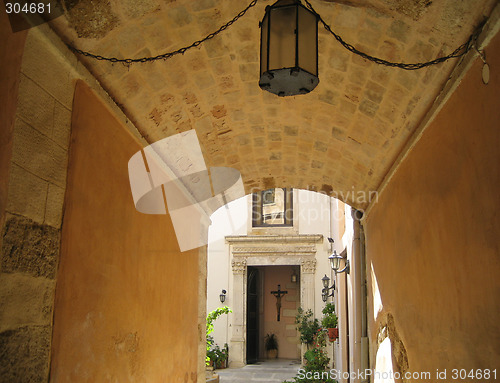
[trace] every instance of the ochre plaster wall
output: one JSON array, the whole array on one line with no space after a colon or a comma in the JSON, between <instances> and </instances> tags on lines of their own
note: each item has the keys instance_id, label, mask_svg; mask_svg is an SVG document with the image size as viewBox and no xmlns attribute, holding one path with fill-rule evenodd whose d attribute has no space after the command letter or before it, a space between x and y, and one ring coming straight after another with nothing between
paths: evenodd
<instances>
[{"instance_id":1,"label":"ochre plaster wall","mask_svg":"<svg viewBox=\"0 0 500 383\"><path fill-rule=\"evenodd\" d=\"M51 382L195 382L197 378L198 328L198 249L180 254L169 215L144 215L135 210L130 190L127 168L128 159L142 147L83 82L77 83L73 108L69 167L56 295L52 351Z\"/></svg>"},{"instance_id":2,"label":"ochre plaster wall","mask_svg":"<svg viewBox=\"0 0 500 383\"><path fill-rule=\"evenodd\" d=\"M406 350L408 363L407 372L431 372L434 382L436 369L448 370L448 382L452 369L498 369L500 358L500 255L499 249L500 227L500 67L500 36L497 35L485 50L491 70L491 79L489 85L483 85L481 78L482 62L478 58L459 86L397 171L365 222L368 269L372 262L380 291L383 308L377 321L373 321L373 311L369 312L372 368L374 363L378 329L388 320L389 334L393 333L396 343L395 360L404 365L403 345Z\"/></svg>"}]
</instances>

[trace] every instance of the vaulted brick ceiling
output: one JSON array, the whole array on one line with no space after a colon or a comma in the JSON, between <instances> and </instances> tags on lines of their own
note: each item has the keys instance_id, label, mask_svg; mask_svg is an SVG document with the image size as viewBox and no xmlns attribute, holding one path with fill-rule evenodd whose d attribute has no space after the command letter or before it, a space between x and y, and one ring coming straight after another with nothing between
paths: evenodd
<instances>
[{"instance_id":1,"label":"vaulted brick ceiling","mask_svg":"<svg viewBox=\"0 0 500 383\"><path fill-rule=\"evenodd\" d=\"M247 191L277 186L341 192L377 190L392 164L438 94L457 61L453 60L443 64L416 71L406 71L374 64L348 52L319 25L319 86L310 94L282 98L261 90L258 85L259 69L259 24L270 1L260 0L247 14L222 34L199 47L165 61L127 66L80 57L150 143L183 131L196 128L208 166L230 166L241 172ZM74 5L66 15L51 23L62 38L79 48L105 56L128 58L158 55L188 45L215 30L247 6L249 1L183 0L79 0L67 5ZM475 29L490 13L497 0L310 0L314 7L343 39L366 53L393 61L422 62L447 54L466 41ZM361 208L366 204L350 202Z\"/></svg>"}]
</instances>

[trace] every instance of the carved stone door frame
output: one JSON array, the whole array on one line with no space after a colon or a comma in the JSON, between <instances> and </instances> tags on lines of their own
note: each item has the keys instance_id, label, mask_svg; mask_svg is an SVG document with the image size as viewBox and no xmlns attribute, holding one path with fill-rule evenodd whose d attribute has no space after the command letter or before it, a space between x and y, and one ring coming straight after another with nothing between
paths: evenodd
<instances>
[{"instance_id":1,"label":"carved stone door frame","mask_svg":"<svg viewBox=\"0 0 500 383\"><path fill-rule=\"evenodd\" d=\"M243 367L246 363L246 336L247 266L266 266L299 265L301 272L301 289L300 294L301 306L305 309L314 309L314 277L316 269L316 243L322 243L323 235L289 235L285 236L271 235L251 236L226 236L226 241L230 246L230 255L231 259L234 297L242 297L234 300L232 309L233 311L231 328L229 362L232 367Z\"/></svg>"}]
</instances>

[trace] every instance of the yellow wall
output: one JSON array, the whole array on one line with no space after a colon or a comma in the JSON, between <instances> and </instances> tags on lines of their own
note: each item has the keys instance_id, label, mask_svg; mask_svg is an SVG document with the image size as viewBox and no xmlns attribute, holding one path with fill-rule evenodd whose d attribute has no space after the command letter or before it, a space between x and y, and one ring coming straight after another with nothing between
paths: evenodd
<instances>
[{"instance_id":1,"label":"yellow wall","mask_svg":"<svg viewBox=\"0 0 500 383\"><path fill-rule=\"evenodd\" d=\"M458 88L402 164L375 205L365 224L368 268L372 262L384 308L377 321L373 321L373 312L369 312L372 361L373 365L377 341L377 332L391 313L395 325L390 324L389 332L400 338L395 357L404 365L403 345L407 353L407 372L447 370L449 375L452 368L498 368L500 357L500 260L499 249L500 225L500 38L498 34L486 49L486 56L491 68L491 79L489 85L484 85L481 80L482 63L478 58Z\"/></svg>"},{"instance_id":2,"label":"yellow wall","mask_svg":"<svg viewBox=\"0 0 500 383\"><path fill-rule=\"evenodd\" d=\"M128 382L195 382L197 377L198 329L198 249L180 254L169 215L144 215L135 210L130 190L127 167L128 159L142 147L83 82L78 82L74 98L68 178L56 294L51 371L51 382L94 382L105 381Z\"/></svg>"}]
</instances>

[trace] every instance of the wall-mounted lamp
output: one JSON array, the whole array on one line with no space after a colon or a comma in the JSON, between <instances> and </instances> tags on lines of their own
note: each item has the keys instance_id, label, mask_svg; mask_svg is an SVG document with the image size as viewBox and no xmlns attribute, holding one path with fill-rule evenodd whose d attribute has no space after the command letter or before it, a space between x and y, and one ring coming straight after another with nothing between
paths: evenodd
<instances>
[{"instance_id":1,"label":"wall-mounted lamp","mask_svg":"<svg viewBox=\"0 0 500 383\"><path fill-rule=\"evenodd\" d=\"M330 264L332 269L335 273L339 273L346 272L348 275L350 272L350 264L348 259L341 256L336 253L336 249L329 257ZM339 270L341 260L345 260L345 267L341 270Z\"/></svg>"},{"instance_id":2,"label":"wall-mounted lamp","mask_svg":"<svg viewBox=\"0 0 500 383\"><path fill-rule=\"evenodd\" d=\"M291 282L293 283L297 283L298 277L295 271L295 268L292 269Z\"/></svg>"},{"instance_id":3,"label":"wall-mounted lamp","mask_svg":"<svg viewBox=\"0 0 500 383\"><path fill-rule=\"evenodd\" d=\"M334 296L335 286L335 281L334 281L332 286L329 286L330 278L326 276L326 273L325 275L322 279L323 286L322 293L322 298L323 302L326 302L328 298L328 297L332 297ZM329 291L332 290L331 294L329 294Z\"/></svg>"},{"instance_id":4,"label":"wall-mounted lamp","mask_svg":"<svg viewBox=\"0 0 500 383\"><path fill-rule=\"evenodd\" d=\"M224 303L226 298L226 294L227 292L224 288L219 296L221 304L222 303Z\"/></svg>"}]
</instances>

